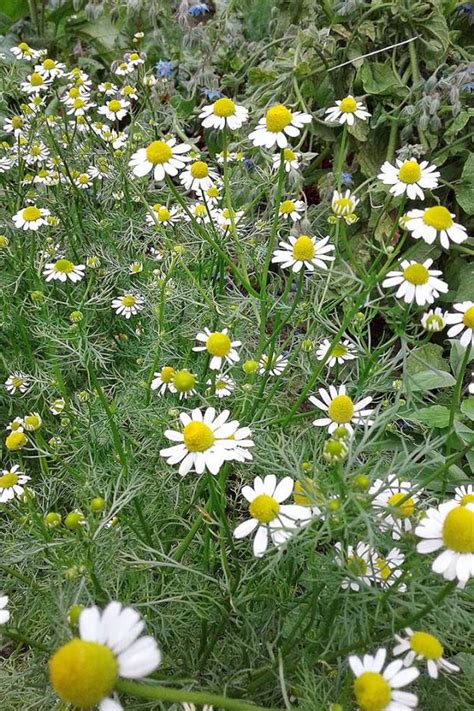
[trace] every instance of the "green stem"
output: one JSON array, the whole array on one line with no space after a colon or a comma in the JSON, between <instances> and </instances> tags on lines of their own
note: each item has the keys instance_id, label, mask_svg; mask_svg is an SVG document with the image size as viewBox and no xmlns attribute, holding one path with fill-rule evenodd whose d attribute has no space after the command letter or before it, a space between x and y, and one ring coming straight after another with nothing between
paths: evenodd
<instances>
[{"instance_id":1,"label":"green stem","mask_svg":"<svg viewBox=\"0 0 474 711\"><path fill-rule=\"evenodd\" d=\"M457 377L450 409L450 414L448 427L450 432L453 424L456 411L459 407L461 392L465 371L470 358L471 349L471 345L468 345L465 350L464 356Z\"/></svg>"}]
</instances>

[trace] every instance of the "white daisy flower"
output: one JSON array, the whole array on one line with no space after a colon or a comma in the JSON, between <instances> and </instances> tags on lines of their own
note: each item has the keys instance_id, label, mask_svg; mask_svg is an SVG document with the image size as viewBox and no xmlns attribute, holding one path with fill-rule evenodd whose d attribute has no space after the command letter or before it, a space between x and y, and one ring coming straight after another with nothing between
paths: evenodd
<instances>
[{"instance_id":1,"label":"white daisy flower","mask_svg":"<svg viewBox=\"0 0 474 711\"><path fill-rule=\"evenodd\" d=\"M249 138L255 146L263 146L267 148L271 148L276 144L279 148L283 149L288 146L288 136L293 138L298 136L305 123L310 123L312 119L311 115L299 111L293 112L283 105L279 104L267 110L265 117L261 118L255 130L249 134Z\"/></svg>"},{"instance_id":2,"label":"white daisy flower","mask_svg":"<svg viewBox=\"0 0 474 711\"><path fill-rule=\"evenodd\" d=\"M150 211L146 213L145 219L148 224L152 226L163 225L170 225L177 222L181 217L181 213L179 209L175 207L167 207L157 203L149 207Z\"/></svg>"},{"instance_id":3,"label":"white daisy flower","mask_svg":"<svg viewBox=\"0 0 474 711\"><path fill-rule=\"evenodd\" d=\"M124 317L128 319L142 310L144 303L144 298L138 294L126 293L121 296L114 298L111 305L114 310L115 310L116 314Z\"/></svg>"},{"instance_id":4,"label":"white daisy flower","mask_svg":"<svg viewBox=\"0 0 474 711\"><path fill-rule=\"evenodd\" d=\"M443 670L449 673L459 671L459 667L451 663L446 661L443 657L444 648L440 641L432 634L422 631L415 631L410 628L405 628L406 637L396 634L395 635L398 644L393 648L393 656L404 654L403 662L404 666L411 666L414 661L426 661L427 669L428 673L431 678L438 678L439 671Z\"/></svg>"},{"instance_id":5,"label":"white daisy flower","mask_svg":"<svg viewBox=\"0 0 474 711\"><path fill-rule=\"evenodd\" d=\"M350 126L352 126L357 118L363 121L367 120L371 115L367 110L362 102L356 100L352 95L348 95L344 99L336 101L335 106L329 108L325 111L326 115L325 120L330 123L336 123L342 124L346 123Z\"/></svg>"},{"instance_id":6,"label":"white daisy flower","mask_svg":"<svg viewBox=\"0 0 474 711\"><path fill-rule=\"evenodd\" d=\"M449 288L446 282L438 278L443 273L439 270L429 269L433 263L433 259L427 259L421 264L413 260L402 260L400 264L401 271L389 271L382 283L382 288L390 288L394 286L398 287L395 297L403 299L405 303L411 304L415 301L420 306L433 303L440 293L447 293Z\"/></svg>"},{"instance_id":7,"label":"white daisy flower","mask_svg":"<svg viewBox=\"0 0 474 711\"><path fill-rule=\"evenodd\" d=\"M396 159L396 165L392 165L389 161L385 161L381 167L381 171L377 177L383 184L391 186L389 192L395 196L406 194L408 198L413 200L417 198L424 200L424 194L423 189L435 189L438 185L438 179L440 175L436 165L429 165L428 161L423 161L420 163L413 157L404 161Z\"/></svg>"},{"instance_id":8,"label":"white daisy flower","mask_svg":"<svg viewBox=\"0 0 474 711\"><path fill-rule=\"evenodd\" d=\"M457 579L459 588L463 588L470 577L474 577L474 503L469 502L461 506L458 501L452 500L439 505L439 508L430 508L415 530L415 534L423 540L417 544L417 551L422 554L430 553L444 549L437 556L432 565L432 570L450 581Z\"/></svg>"},{"instance_id":9,"label":"white daisy flower","mask_svg":"<svg viewBox=\"0 0 474 711\"><path fill-rule=\"evenodd\" d=\"M371 546L364 542L360 541L355 548L350 544L345 550L341 543L337 542L335 545L338 555L336 557L337 564L352 574L342 579L341 584L341 589L350 589L354 591L359 591L362 583L363 585L370 586L372 582L374 565L375 565L376 552Z\"/></svg>"},{"instance_id":10,"label":"white daisy flower","mask_svg":"<svg viewBox=\"0 0 474 711\"><path fill-rule=\"evenodd\" d=\"M239 354L236 349L241 345L241 341L232 341L228 335L229 329L225 328L220 332L218 331L212 332L206 327L203 332L199 332L196 336L196 340L204 344L193 347L193 351L198 352L206 351L211 356L209 366L210 370L221 370L224 361L232 365L240 360Z\"/></svg>"},{"instance_id":11,"label":"white daisy flower","mask_svg":"<svg viewBox=\"0 0 474 711\"><path fill-rule=\"evenodd\" d=\"M42 423L42 418L38 412L32 412L25 416L23 421L24 427L26 431L36 431L41 427Z\"/></svg>"},{"instance_id":12,"label":"white daisy flower","mask_svg":"<svg viewBox=\"0 0 474 711\"><path fill-rule=\"evenodd\" d=\"M138 99L138 93L136 87L129 85L124 85L120 90L120 94L126 97L127 99L136 100Z\"/></svg>"},{"instance_id":13,"label":"white daisy flower","mask_svg":"<svg viewBox=\"0 0 474 711\"><path fill-rule=\"evenodd\" d=\"M118 89L117 85L112 82L108 81L107 82L103 82L98 85L98 91L106 96L116 96Z\"/></svg>"},{"instance_id":14,"label":"white daisy flower","mask_svg":"<svg viewBox=\"0 0 474 711\"><path fill-rule=\"evenodd\" d=\"M249 503L249 510L250 518L237 526L233 534L235 538L239 539L250 535L256 530L253 545L253 552L256 557L261 557L267 549L270 537L275 546L279 546L286 542L293 534L295 530L309 523L313 515L310 507L293 504L281 504L292 495L294 487L294 480L290 477L285 477L279 482L274 474L267 474L264 479L258 476L254 479L253 486L243 486L242 491L243 496Z\"/></svg>"},{"instance_id":15,"label":"white daisy flower","mask_svg":"<svg viewBox=\"0 0 474 711\"><path fill-rule=\"evenodd\" d=\"M199 160L190 164L184 169L180 175L180 181L187 191L191 191L195 192L206 191L218 178L217 172L209 168L206 162Z\"/></svg>"},{"instance_id":16,"label":"white daisy flower","mask_svg":"<svg viewBox=\"0 0 474 711\"><path fill-rule=\"evenodd\" d=\"M316 267L327 269L327 262L334 261L335 257L329 253L335 250L335 246L329 243L330 237L328 236L321 240L317 241L316 238L308 235L300 235L297 237L289 235L288 242L282 241L278 244L281 249L277 249L273 252L272 263L280 264L282 268L290 268L294 273L298 273L303 268L312 272Z\"/></svg>"},{"instance_id":17,"label":"white daisy flower","mask_svg":"<svg viewBox=\"0 0 474 711\"><path fill-rule=\"evenodd\" d=\"M98 113L104 115L111 121L119 121L123 119L127 114L130 106L130 102L123 99L111 99L106 105L102 106L98 109Z\"/></svg>"},{"instance_id":18,"label":"white daisy flower","mask_svg":"<svg viewBox=\"0 0 474 711\"><path fill-rule=\"evenodd\" d=\"M82 97L78 97L68 103L68 107L67 114L73 116L77 118L83 117L90 109L95 107L95 104L91 102L86 98Z\"/></svg>"},{"instance_id":19,"label":"white daisy flower","mask_svg":"<svg viewBox=\"0 0 474 711\"><path fill-rule=\"evenodd\" d=\"M30 386L30 381L29 376L24 373L20 371L15 371L10 374L5 382L5 387L8 393L12 395L18 392L23 393L27 392Z\"/></svg>"},{"instance_id":20,"label":"white daisy flower","mask_svg":"<svg viewBox=\"0 0 474 711\"><path fill-rule=\"evenodd\" d=\"M448 337L456 337L462 334L460 338L461 347L467 348L470 345L474 346L474 301L464 301L464 302L452 304L457 313L446 313L446 322L451 325L447 333Z\"/></svg>"},{"instance_id":21,"label":"white daisy flower","mask_svg":"<svg viewBox=\"0 0 474 711\"><path fill-rule=\"evenodd\" d=\"M9 469L2 469L0 477L0 504L3 504L15 498L20 498L24 492L24 484L31 479L22 472L21 472L18 465L14 465Z\"/></svg>"},{"instance_id":22,"label":"white daisy flower","mask_svg":"<svg viewBox=\"0 0 474 711\"><path fill-rule=\"evenodd\" d=\"M210 407L203 412L198 408L194 409L190 415L181 412L180 419L183 427L182 431L166 430L164 436L177 443L172 446L161 450L160 455L168 460L169 465L180 464L179 473L182 477L192 470L201 475L206 469L215 476L226 461L240 461L251 460L253 455L247 450L255 444L249 437L252 433L248 427L240 428L237 420L227 421L231 412L225 410L217 416L214 408Z\"/></svg>"},{"instance_id":23,"label":"white daisy flower","mask_svg":"<svg viewBox=\"0 0 474 711\"><path fill-rule=\"evenodd\" d=\"M47 218L51 214L49 210L44 208L39 208L34 205L30 205L17 212L12 218L15 225L18 229L37 231L42 226L47 224Z\"/></svg>"},{"instance_id":24,"label":"white daisy flower","mask_svg":"<svg viewBox=\"0 0 474 711\"><path fill-rule=\"evenodd\" d=\"M72 281L74 283L80 282L85 276L85 265L74 265L74 263L69 260L61 258L55 262L46 264L42 275L46 277L46 282L55 281L57 280L64 283L68 280Z\"/></svg>"},{"instance_id":25,"label":"white daisy flower","mask_svg":"<svg viewBox=\"0 0 474 711\"><path fill-rule=\"evenodd\" d=\"M134 72L134 67L132 63L125 62L121 62L116 65L114 72L119 76L125 76Z\"/></svg>"},{"instance_id":26,"label":"white daisy flower","mask_svg":"<svg viewBox=\"0 0 474 711\"><path fill-rule=\"evenodd\" d=\"M372 402L372 397L366 397L356 403L348 396L345 385L340 385L338 391L334 385L329 385L329 392L323 388L319 389L320 400L314 396L309 397L309 401L317 407L327 413L327 417L314 420L312 424L318 427L323 426L328 427L328 431L332 434L336 429L342 425L352 435L354 431L351 423L370 426L374 423L369 416L373 413L373 409L366 409L367 405Z\"/></svg>"},{"instance_id":27,"label":"white daisy flower","mask_svg":"<svg viewBox=\"0 0 474 711\"><path fill-rule=\"evenodd\" d=\"M357 358L356 349L354 345L349 340L345 339L333 346L331 345L331 341L325 338L316 351L316 356L317 360L323 360L329 352L329 357L325 364L330 368L337 364L340 365L347 361L353 360Z\"/></svg>"},{"instance_id":28,"label":"white daisy flower","mask_svg":"<svg viewBox=\"0 0 474 711\"><path fill-rule=\"evenodd\" d=\"M435 309L431 309L423 314L421 319L421 323L424 329L428 332L439 332L445 328L446 324L446 313L441 308L437 307Z\"/></svg>"},{"instance_id":29,"label":"white daisy flower","mask_svg":"<svg viewBox=\"0 0 474 711\"><path fill-rule=\"evenodd\" d=\"M372 504L378 516L380 516L383 522L383 528L391 529L393 539L400 540L404 533L410 533L413 529L413 523L412 521L416 511L416 504L420 497L416 494L412 493L414 486L411 482L406 481L402 481L395 477L386 482L378 478L371 486L368 493L373 496Z\"/></svg>"},{"instance_id":30,"label":"white daisy flower","mask_svg":"<svg viewBox=\"0 0 474 711\"><path fill-rule=\"evenodd\" d=\"M6 428L9 431L18 431L22 432L24 429L24 422L23 418L19 417L15 417L12 421L10 421Z\"/></svg>"},{"instance_id":31,"label":"white daisy flower","mask_svg":"<svg viewBox=\"0 0 474 711\"><path fill-rule=\"evenodd\" d=\"M231 395L235 387L235 383L231 377L223 374L217 375L214 384L212 379L207 380L206 384L214 387L214 395L220 399Z\"/></svg>"},{"instance_id":32,"label":"white daisy flower","mask_svg":"<svg viewBox=\"0 0 474 711\"><path fill-rule=\"evenodd\" d=\"M283 159L285 172L289 173L293 170L294 171L298 171L300 167L301 159L301 154L287 147L288 148L284 148L282 154L279 153L273 156L272 155L273 169L275 170L279 170L281 164L281 160L283 156Z\"/></svg>"},{"instance_id":33,"label":"white daisy flower","mask_svg":"<svg viewBox=\"0 0 474 711\"><path fill-rule=\"evenodd\" d=\"M399 690L409 684L419 676L419 671L414 667L404 668L402 659L393 661L383 670L386 658L386 650L380 647L374 656L366 654L362 659L354 655L349 657L349 665L356 678L353 685L353 690L357 705L363 711L409 711L417 706L418 700L417 695Z\"/></svg>"},{"instance_id":34,"label":"white daisy flower","mask_svg":"<svg viewBox=\"0 0 474 711\"><path fill-rule=\"evenodd\" d=\"M196 203L189 205L188 208L190 215L186 212L184 213L183 217L186 222L188 222L192 219L199 224L206 224L210 222L212 218L217 220L217 215L215 211L210 211L211 217L209 216L209 211L205 203L196 202Z\"/></svg>"},{"instance_id":35,"label":"white daisy flower","mask_svg":"<svg viewBox=\"0 0 474 711\"><path fill-rule=\"evenodd\" d=\"M12 133L16 139L24 134L28 127L27 123L24 117L20 115L15 115L8 119L7 119L3 125L3 130L8 133Z\"/></svg>"},{"instance_id":36,"label":"white daisy flower","mask_svg":"<svg viewBox=\"0 0 474 711\"><path fill-rule=\"evenodd\" d=\"M10 48L11 53L15 56L16 59L23 59L27 61L34 61L38 59L41 55L41 51L32 49L26 42L22 42L18 45Z\"/></svg>"},{"instance_id":37,"label":"white daisy flower","mask_svg":"<svg viewBox=\"0 0 474 711\"><path fill-rule=\"evenodd\" d=\"M51 80L46 78L41 74L35 71L31 74L27 76L26 80L20 84L20 88L24 93L31 94L37 94L46 91L49 87L51 83Z\"/></svg>"},{"instance_id":38,"label":"white daisy flower","mask_svg":"<svg viewBox=\"0 0 474 711\"><path fill-rule=\"evenodd\" d=\"M422 238L427 244L432 244L438 238L442 247L449 249L451 240L456 244L460 244L468 238L466 228L452 220L456 216L443 206L432 206L423 210L419 209L409 210L402 220L403 226L410 232L412 237L416 239Z\"/></svg>"},{"instance_id":39,"label":"white daisy flower","mask_svg":"<svg viewBox=\"0 0 474 711\"><path fill-rule=\"evenodd\" d=\"M48 148L43 143L39 141L34 141L28 148L28 149L22 152L25 160L28 165L34 165L40 163L42 163L48 159L50 152Z\"/></svg>"},{"instance_id":40,"label":"white daisy flower","mask_svg":"<svg viewBox=\"0 0 474 711\"><path fill-rule=\"evenodd\" d=\"M197 391L195 387L197 380L196 374L192 373L187 369L183 369L178 371L173 371L172 379L168 387L173 394L179 393L179 400L185 400L196 394Z\"/></svg>"},{"instance_id":41,"label":"white daisy flower","mask_svg":"<svg viewBox=\"0 0 474 711\"><path fill-rule=\"evenodd\" d=\"M294 222L301 220L306 209L306 205L303 201L299 200L293 200L289 199L280 203L279 210L279 216L285 220L290 219Z\"/></svg>"},{"instance_id":42,"label":"white daisy flower","mask_svg":"<svg viewBox=\"0 0 474 711\"><path fill-rule=\"evenodd\" d=\"M455 488L455 500L461 505L474 504L474 485L468 484L469 485L464 485Z\"/></svg>"},{"instance_id":43,"label":"white daisy flower","mask_svg":"<svg viewBox=\"0 0 474 711\"><path fill-rule=\"evenodd\" d=\"M170 366L164 366L160 371L154 373L154 377L151 383L151 390L157 390L159 396L164 395L166 391L170 389L170 385L175 374L174 368Z\"/></svg>"},{"instance_id":44,"label":"white daisy flower","mask_svg":"<svg viewBox=\"0 0 474 711\"><path fill-rule=\"evenodd\" d=\"M92 176L87 172L81 173L74 179L74 183L78 189L85 190L90 188L94 185Z\"/></svg>"},{"instance_id":45,"label":"white daisy flower","mask_svg":"<svg viewBox=\"0 0 474 711\"><path fill-rule=\"evenodd\" d=\"M335 190L332 197L331 206L333 213L339 217L349 216L354 214L356 208L360 201L359 199L352 195L350 190L347 190L343 193Z\"/></svg>"},{"instance_id":46,"label":"white daisy flower","mask_svg":"<svg viewBox=\"0 0 474 711\"><path fill-rule=\"evenodd\" d=\"M49 79L53 79L61 77L65 74L66 70L66 65L62 63L56 61L48 57L46 57L41 63L35 66L35 71L42 75L44 77Z\"/></svg>"},{"instance_id":47,"label":"white daisy flower","mask_svg":"<svg viewBox=\"0 0 474 711\"><path fill-rule=\"evenodd\" d=\"M221 197L222 182L219 178L218 180L210 185L204 192L204 196L205 201L210 205L208 206L214 207L220 201Z\"/></svg>"},{"instance_id":48,"label":"white daisy flower","mask_svg":"<svg viewBox=\"0 0 474 711\"><path fill-rule=\"evenodd\" d=\"M258 372L262 375L267 374L273 376L277 376L282 374L288 364L288 359L281 355L274 355L270 357L263 353L259 360L259 368Z\"/></svg>"},{"instance_id":49,"label":"white daisy flower","mask_svg":"<svg viewBox=\"0 0 474 711\"><path fill-rule=\"evenodd\" d=\"M0 625L8 622L10 618L10 612L6 608L10 598L6 595L0 595Z\"/></svg>"},{"instance_id":50,"label":"white daisy flower","mask_svg":"<svg viewBox=\"0 0 474 711\"><path fill-rule=\"evenodd\" d=\"M61 646L49 660L49 676L54 691L64 702L80 708L98 706L100 711L119 711L123 708L120 703L112 697L115 684L119 677L130 679L141 679L155 671L161 663L161 654L155 639L150 636L140 636L146 626L138 612L129 607L123 607L121 603L115 601L109 603L102 612L95 606L84 609L79 616L79 636Z\"/></svg>"},{"instance_id":51,"label":"white daisy flower","mask_svg":"<svg viewBox=\"0 0 474 711\"><path fill-rule=\"evenodd\" d=\"M57 398L51 405L49 409L52 414L56 416L60 415L63 411L65 407L66 403L64 399L62 398Z\"/></svg>"},{"instance_id":52,"label":"white daisy flower","mask_svg":"<svg viewBox=\"0 0 474 711\"><path fill-rule=\"evenodd\" d=\"M378 554L375 561L373 573L373 579L381 588L388 588L394 585L403 574L402 566L405 560L405 555L396 547L390 550L385 557ZM399 592L406 592L406 585L403 583L397 586Z\"/></svg>"},{"instance_id":53,"label":"white daisy flower","mask_svg":"<svg viewBox=\"0 0 474 711\"><path fill-rule=\"evenodd\" d=\"M244 210L235 210L232 208L227 208L215 210L214 215L217 220L219 226L224 230L231 226L233 221L236 226L239 226L240 220L244 214Z\"/></svg>"},{"instance_id":54,"label":"white daisy flower","mask_svg":"<svg viewBox=\"0 0 474 711\"><path fill-rule=\"evenodd\" d=\"M200 112L199 117L202 121L202 127L209 128L222 129L227 127L231 130L239 129L248 119L248 109L243 106L235 104L233 100L224 97L215 101L213 104L205 106Z\"/></svg>"},{"instance_id":55,"label":"white daisy flower","mask_svg":"<svg viewBox=\"0 0 474 711\"><path fill-rule=\"evenodd\" d=\"M146 148L142 148L135 152L130 159L129 164L134 175L142 177L152 171L155 181L163 181L166 175L176 176L191 159L187 154L191 149L190 144L176 144L176 138L171 138L165 141L161 140L154 141Z\"/></svg>"}]
</instances>

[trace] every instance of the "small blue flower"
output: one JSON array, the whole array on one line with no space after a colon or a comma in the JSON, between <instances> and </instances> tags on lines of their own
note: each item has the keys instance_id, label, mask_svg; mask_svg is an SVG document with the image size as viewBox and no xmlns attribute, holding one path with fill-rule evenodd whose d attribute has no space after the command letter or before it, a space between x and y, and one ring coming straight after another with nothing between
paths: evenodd
<instances>
[{"instance_id":1,"label":"small blue flower","mask_svg":"<svg viewBox=\"0 0 474 711\"><path fill-rule=\"evenodd\" d=\"M193 6L194 7L189 8L188 13L189 14L194 17L198 17L205 14L210 12L210 10L209 6L205 3L199 3Z\"/></svg>"},{"instance_id":2,"label":"small blue flower","mask_svg":"<svg viewBox=\"0 0 474 711\"><path fill-rule=\"evenodd\" d=\"M158 74L161 78L168 78L172 77L173 73L173 63L169 61L165 60L159 60L156 65L156 69Z\"/></svg>"},{"instance_id":3,"label":"small blue flower","mask_svg":"<svg viewBox=\"0 0 474 711\"><path fill-rule=\"evenodd\" d=\"M251 159L247 158L244 158L243 163L244 167L250 172L253 172L256 168L255 162Z\"/></svg>"},{"instance_id":4,"label":"small blue flower","mask_svg":"<svg viewBox=\"0 0 474 711\"><path fill-rule=\"evenodd\" d=\"M217 90L202 88L201 90L201 94L211 101L214 101L222 97L222 93Z\"/></svg>"},{"instance_id":5,"label":"small blue flower","mask_svg":"<svg viewBox=\"0 0 474 711\"><path fill-rule=\"evenodd\" d=\"M352 185L353 180L352 179L352 174L348 172L341 172L341 181L343 185L347 187L351 185Z\"/></svg>"}]
</instances>

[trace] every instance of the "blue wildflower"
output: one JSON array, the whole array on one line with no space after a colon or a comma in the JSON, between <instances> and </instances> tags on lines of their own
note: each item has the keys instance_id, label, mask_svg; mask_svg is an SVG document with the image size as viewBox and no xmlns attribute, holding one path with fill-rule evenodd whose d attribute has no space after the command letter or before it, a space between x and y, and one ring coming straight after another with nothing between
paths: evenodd
<instances>
[{"instance_id":1,"label":"blue wildflower","mask_svg":"<svg viewBox=\"0 0 474 711\"><path fill-rule=\"evenodd\" d=\"M341 172L341 181L343 185L347 187L352 185L353 181L352 178L352 174L349 172Z\"/></svg>"},{"instance_id":2,"label":"blue wildflower","mask_svg":"<svg viewBox=\"0 0 474 711\"><path fill-rule=\"evenodd\" d=\"M208 100L213 101L218 99L222 97L222 95L220 91L212 89L202 88L201 91L202 95L206 97Z\"/></svg>"},{"instance_id":3,"label":"blue wildflower","mask_svg":"<svg viewBox=\"0 0 474 711\"><path fill-rule=\"evenodd\" d=\"M189 14L194 17L198 17L205 14L210 12L210 10L209 6L205 3L199 3L189 8L188 13Z\"/></svg>"},{"instance_id":4,"label":"blue wildflower","mask_svg":"<svg viewBox=\"0 0 474 711\"><path fill-rule=\"evenodd\" d=\"M159 60L156 65L156 69L158 74L161 78L168 78L172 77L173 73L173 63L169 61L165 60Z\"/></svg>"},{"instance_id":5,"label":"blue wildflower","mask_svg":"<svg viewBox=\"0 0 474 711\"><path fill-rule=\"evenodd\" d=\"M243 164L248 171L253 172L256 168L255 162L251 159L247 158L244 158L243 163Z\"/></svg>"}]
</instances>

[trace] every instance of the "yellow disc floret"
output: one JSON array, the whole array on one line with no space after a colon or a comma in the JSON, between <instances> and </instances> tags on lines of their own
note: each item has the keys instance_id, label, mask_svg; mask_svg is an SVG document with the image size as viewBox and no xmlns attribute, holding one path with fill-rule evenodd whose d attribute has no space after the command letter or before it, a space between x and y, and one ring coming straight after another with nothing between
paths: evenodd
<instances>
[{"instance_id":1,"label":"yellow disc floret","mask_svg":"<svg viewBox=\"0 0 474 711\"><path fill-rule=\"evenodd\" d=\"M153 141L146 149L146 157L149 162L153 164L163 164L169 161L173 154L170 146L166 142L162 141Z\"/></svg>"},{"instance_id":2,"label":"yellow disc floret","mask_svg":"<svg viewBox=\"0 0 474 711\"><path fill-rule=\"evenodd\" d=\"M121 102L115 99L108 102L108 108L111 112L115 113L119 111L122 107Z\"/></svg>"},{"instance_id":3,"label":"yellow disc floret","mask_svg":"<svg viewBox=\"0 0 474 711\"><path fill-rule=\"evenodd\" d=\"M44 82L42 77L39 73L35 72L33 72L30 78L30 82L32 86L39 86L43 85Z\"/></svg>"},{"instance_id":4,"label":"yellow disc floret","mask_svg":"<svg viewBox=\"0 0 474 711\"><path fill-rule=\"evenodd\" d=\"M295 160L296 156L296 155L293 150L289 148L285 148L283 152L283 154L284 160L289 162Z\"/></svg>"},{"instance_id":5,"label":"yellow disc floret","mask_svg":"<svg viewBox=\"0 0 474 711\"><path fill-rule=\"evenodd\" d=\"M290 124L293 118L291 111L283 105L280 104L270 108L266 113L265 121L267 130L273 133L281 132L284 128Z\"/></svg>"},{"instance_id":6,"label":"yellow disc floret","mask_svg":"<svg viewBox=\"0 0 474 711\"><path fill-rule=\"evenodd\" d=\"M191 174L193 178L200 179L204 178L208 176L209 170L207 164L203 161L197 161L191 165L190 170Z\"/></svg>"},{"instance_id":7,"label":"yellow disc floret","mask_svg":"<svg viewBox=\"0 0 474 711\"><path fill-rule=\"evenodd\" d=\"M442 206L435 206L425 209L422 219L424 223L429 226L433 227L438 231L447 229L451 227L453 223L449 210Z\"/></svg>"},{"instance_id":8,"label":"yellow disc floret","mask_svg":"<svg viewBox=\"0 0 474 711\"><path fill-rule=\"evenodd\" d=\"M55 264L53 268L55 272L63 273L67 274L73 272L74 268L74 264L70 261L65 259L59 259Z\"/></svg>"},{"instance_id":9,"label":"yellow disc floret","mask_svg":"<svg viewBox=\"0 0 474 711\"><path fill-rule=\"evenodd\" d=\"M444 544L447 548L459 553L474 553L474 511L464 506L458 506L449 512L446 517L443 525L442 534Z\"/></svg>"},{"instance_id":10,"label":"yellow disc floret","mask_svg":"<svg viewBox=\"0 0 474 711\"><path fill-rule=\"evenodd\" d=\"M218 332L213 332L207 339L206 343L206 347L208 351L211 355L219 357L223 357L227 355L231 349L231 343L230 339L226 334Z\"/></svg>"},{"instance_id":11,"label":"yellow disc floret","mask_svg":"<svg viewBox=\"0 0 474 711\"><path fill-rule=\"evenodd\" d=\"M208 450L213 445L215 438L211 429L205 424L201 422L197 422L193 421L184 427L183 434L185 447L191 452L202 452Z\"/></svg>"},{"instance_id":12,"label":"yellow disc floret","mask_svg":"<svg viewBox=\"0 0 474 711\"><path fill-rule=\"evenodd\" d=\"M135 306L136 302L136 297L131 294L126 294L128 295L124 295L121 299L123 306L130 308L131 307Z\"/></svg>"},{"instance_id":13,"label":"yellow disc floret","mask_svg":"<svg viewBox=\"0 0 474 711\"><path fill-rule=\"evenodd\" d=\"M18 481L18 475L12 471L0 476L0 489L5 489L13 487Z\"/></svg>"},{"instance_id":14,"label":"yellow disc floret","mask_svg":"<svg viewBox=\"0 0 474 711\"><path fill-rule=\"evenodd\" d=\"M176 372L172 381L174 386L178 392L187 392L193 389L196 382L196 377L186 369Z\"/></svg>"},{"instance_id":15,"label":"yellow disc floret","mask_svg":"<svg viewBox=\"0 0 474 711\"><path fill-rule=\"evenodd\" d=\"M474 494L467 493L461 497L460 502L461 505L474 504Z\"/></svg>"},{"instance_id":16,"label":"yellow disc floret","mask_svg":"<svg viewBox=\"0 0 474 711\"><path fill-rule=\"evenodd\" d=\"M249 511L252 518L256 518L261 523L268 523L275 519L279 512L279 504L273 497L266 494L260 494L254 498L249 507Z\"/></svg>"},{"instance_id":17,"label":"yellow disc floret","mask_svg":"<svg viewBox=\"0 0 474 711\"><path fill-rule=\"evenodd\" d=\"M352 399L348 396L343 394L335 397L328 406L328 415L332 421L341 424L345 424L351 421L354 413L354 405Z\"/></svg>"},{"instance_id":18,"label":"yellow disc floret","mask_svg":"<svg viewBox=\"0 0 474 711\"><path fill-rule=\"evenodd\" d=\"M344 113L354 113L357 108L357 102L352 96L348 96L341 101L339 106L339 110Z\"/></svg>"},{"instance_id":19,"label":"yellow disc floret","mask_svg":"<svg viewBox=\"0 0 474 711\"><path fill-rule=\"evenodd\" d=\"M347 347L341 344L336 344L331 350L330 355L335 358L339 358L344 356L346 355L348 351Z\"/></svg>"},{"instance_id":20,"label":"yellow disc floret","mask_svg":"<svg viewBox=\"0 0 474 711\"><path fill-rule=\"evenodd\" d=\"M412 634L409 641L411 649L420 655L427 659L438 660L443 654L443 647L437 638L428 633L417 631Z\"/></svg>"},{"instance_id":21,"label":"yellow disc floret","mask_svg":"<svg viewBox=\"0 0 474 711\"><path fill-rule=\"evenodd\" d=\"M10 433L7 437L5 441L6 447L11 451L16 451L20 449L27 444L28 440L26 436L23 432L14 431Z\"/></svg>"},{"instance_id":22,"label":"yellow disc floret","mask_svg":"<svg viewBox=\"0 0 474 711\"><path fill-rule=\"evenodd\" d=\"M46 70L51 70L55 68L56 64L57 63L53 60L49 58L46 58L42 63L42 67Z\"/></svg>"},{"instance_id":23,"label":"yellow disc floret","mask_svg":"<svg viewBox=\"0 0 474 711\"><path fill-rule=\"evenodd\" d=\"M280 214L288 215L292 213L295 209L295 205L294 201L290 200L284 200L280 205L280 206L279 210Z\"/></svg>"},{"instance_id":24,"label":"yellow disc floret","mask_svg":"<svg viewBox=\"0 0 474 711\"><path fill-rule=\"evenodd\" d=\"M75 638L58 649L49 661L49 671L51 683L57 695L66 702L78 707L83 708L94 706L104 699L112 690L118 674L118 668L116 660L112 652L107 646L100 644Z\"/></svg>"},{"instance_id":25,"label":"yellow disc floret","mask_svg":"<svg viewBox=\"0 0 474 711\"><path fill-rule=\"evenodd\" d=\"M404 279L410 283L414 285L422 285L427 283L429 279L429 273L427 269L423 265L418 263L414 263L404 269L403 274Z\"/></svg>"},{"instance_id":26,"label":"yellow disc floret","mask_svg":"<svg viewBox=\"0 0 474 711\"><path fill-rule=\"evenodd\" d=\"M11 120L11 124L14 129L17 129L22 128L24 123L22 117L18 115L14 115Z\"/></svg>"},{"instance_id":27,"label":"yellow disc floret","mask_svg":"<svg viewBox=\"0 0 474 711\"><path fill-rule=\"evenodd\" d=\"M466 327L470 329L474 329L474 305L473 305L466 310L463 315L463 323Z\"/></svg>"},{"instance_id":28,"label":"yellow disc floret","mask_svg":"<svg viewBox=\"0 0 474 711\"><path fill-rule=\"evenodd\" d=\"M31 206L24 209L22 213L23 219L28 222L32 222L38 220L41 216L41 212L36 206Z\"/></svg>"},{"instance_id":29,"label":"yellow disc floret","mask_svg":"<svg viewBox=\"0 0 474 711\"><path fill-rule=\"evenodd\" d=\"M170 366L166 366L162 368L160 375L161 379L163 383L169 383L172 381L173 377L175 374L174 368Z\"/></svg>"},{"instance_id":30,"label":"yellow disc floret","mask_svg":"<svg viewBox=\"0 0 474 711\"><path fill-rule=\"evenodd\" d=\"M399 168L398 176L401 181L407 184L414 184L420 179L421 175L421 168L416 160L409 160L404 162L400 169Z\"/></svg>"},{"instance_id":31,"label":"yellow disc floret","mask_svg":"<svg viewBox=\"0 0 474 711\"><path fill-rule=\"evenodd\" d=\"M315 253L315 248L313 240L309 236L305 235L301 235L296 241L293 246L292 254L294 259L300 261L310 260L314 257Z\"/></svg>"},{"instance_id":32,"label":"yellow disc floret","mask_svg":"<svg viewBox=\"0 0 474 711\"><path fill-rule=\"evenodd\" d=\"M213 113L217 116L226 118L233 115L235 111L235 103L231 99L225 98L221 98L214 102L213 107Z\"/></svg>"},{"instance_id":33,"label":"yellow disc floret","mask_svg":"<svg viewBox=\"0 0 474 711\"><path fill-rule=\"evenodd\" d=\"M374 672L363 672L354 682L353 688L358 705L362 711L382 711L390 703L391 695L391 690L388 683L381 674Z\"/></svg>"},{"instance_id":34,"label":"yellow disc floret","mask_svg":"<svg viewBox=\"0 0 474 711\"><path fill-rule=\"evenodd\" d=\"M414 500L411 498L407 498L407 493L399 492L392 495L388 500L388 505L394 509L394 515L399 518L407 518L413 515L415 507Z\"/></svg>"}]
</instances>

